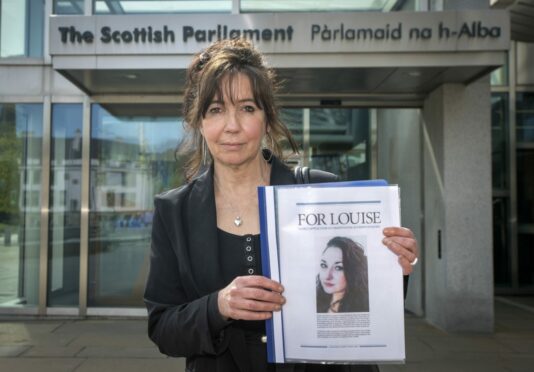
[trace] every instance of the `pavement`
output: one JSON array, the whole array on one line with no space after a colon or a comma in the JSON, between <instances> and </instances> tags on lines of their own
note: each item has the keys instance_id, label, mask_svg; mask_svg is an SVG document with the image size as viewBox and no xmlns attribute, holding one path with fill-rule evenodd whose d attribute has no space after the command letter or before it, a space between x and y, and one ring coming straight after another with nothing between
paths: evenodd
<instances>
[{"instance_id":1,"label":"pavement","mask_svg":"<svg viewBox=\"0 0 534 372\"><path fill-rule=\"evenodd\" d=\"M4 316L0 321L0 372L7 372L90 372L185 371L185 364L182 358L169 358L161 354L146 336L146 319L25 319ZM519 298L495 298L495 332L491 334L469 333L454 334L445 332L428 324L423 319L407 314L406 319L406 340L407 360L405 365L380 365L381 372L417 371L424 372L483 372L534 372L534 297Z\"/></svg>"}]
</instances>

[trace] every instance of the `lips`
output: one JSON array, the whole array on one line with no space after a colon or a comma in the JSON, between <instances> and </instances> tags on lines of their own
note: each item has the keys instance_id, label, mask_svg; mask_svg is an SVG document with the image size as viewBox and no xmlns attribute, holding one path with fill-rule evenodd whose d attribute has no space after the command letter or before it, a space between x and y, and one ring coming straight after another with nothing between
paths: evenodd
<instances>
[{"instance_id":1,"label":"lips","mask_svg":"<svg viewBox=\"0 0 534 372\"><path fill-rule=\"evenodd\" d=\"M230 150L237 150L241 148L244 144L242 143L237 143L232 142L228 143L221 143L220 145L224 148Z\"/></svg>"},{"instance_id":2,"label":"lips","mask_svg":"<svg viewBox=\"0 0 534 372\"><path fill-rule=\"evenodd\" d=\"M334 285L334 283L328 282L324 282L324 286L329 287L333 287Z\"/></svg>"}]
</instances>

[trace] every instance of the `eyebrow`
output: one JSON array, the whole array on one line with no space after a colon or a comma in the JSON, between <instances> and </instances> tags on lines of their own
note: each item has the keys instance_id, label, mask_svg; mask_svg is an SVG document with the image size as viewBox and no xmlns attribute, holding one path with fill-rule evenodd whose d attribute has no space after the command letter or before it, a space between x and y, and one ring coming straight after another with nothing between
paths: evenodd
<instances>
[{"instance_id":1,"label":"eyebrow","mask_svg":"<svg viewBox=\"0 0 534 372\"><path fill-rule=\"evenodd\" d=\"M238 103L251 102L255 104L257 102L252 98L246 98L242 99L235 102ZM210 104L223 104L225 103L224 100L215 99L210 102Z\"/></svg>"}]
</instances>

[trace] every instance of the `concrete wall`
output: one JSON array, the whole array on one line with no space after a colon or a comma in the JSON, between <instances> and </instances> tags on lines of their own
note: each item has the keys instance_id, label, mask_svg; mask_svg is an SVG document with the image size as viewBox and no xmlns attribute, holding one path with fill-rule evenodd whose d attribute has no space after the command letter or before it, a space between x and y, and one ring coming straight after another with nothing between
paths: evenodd
<instances>
[{"instance_id":1,"label":"concrete wall","mask_svg":"<svg viewBox=\"0 0 534 372\"><path fill-rule=\"evenodd\" d=\"M7 102L20 102L20 97L29 96L42 96L34 102L42 102L45 95L62 96L67 96L71 98L74 96L79 99L84 96L83 92L60 74L52 69L50 65L36 63L25 65L12 65L4 64L0 65L0 101Z\"/></svg>"},{"instance_id":2,"label":"concrete wall","mask_svg":"<svg viewBox=\"0 0 534 372\"><path fill-rule=\"evenodd\" d=\"M454 10L475 9L485 9L489 8L490 2L487 0L432 0L436 3L441 3L442 8L438 10Z\"/></svg>"},{"instance_id":3,"label":"concrete wall","mask_svg":"<svg viewBox=\"0 0 534 372\"><path fill-rule=\"evenodd\" d=\"M402 225L411 229L421 244L423 240L422 227L422 178L421 143L421 121L419 109L377 109L377 146L378 150L377 169L378 178L385 178L392 184L398 184L401 189L401 217ZM410 278L408 294L406 301L406 309L420 316L424 315L423 300L423 278L422 265L417 265ZM425 261L421 257L421 262Z\"/></svg>"},{"instance_id":4,"label":"concrete wall","mask_svg":"<svg viewBox=\"0 0 534 372\"><path fill-rule=\"evenodd\" d=\"M424 237L425 261L425 306L427 319L432 323L448 331L474 331L491 332L493 328L493 276L491 182L491 135L489 78L485 78L467 86L456 84L445 84L431 93L425 101L423 109L424 204L425 216ZM441 259L439 255L438 232L441 232Z\"/></svg>"}]
</instances>

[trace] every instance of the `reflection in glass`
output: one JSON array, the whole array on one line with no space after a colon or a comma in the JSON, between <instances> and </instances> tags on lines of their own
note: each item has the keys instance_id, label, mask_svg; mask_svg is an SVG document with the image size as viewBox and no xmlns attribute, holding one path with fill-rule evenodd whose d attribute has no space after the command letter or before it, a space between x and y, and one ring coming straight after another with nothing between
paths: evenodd
<instances>
[{"instance_id":1,"label":"reflection in glass","mask_svg":"<svg viewBox=\"0 0 534 372\"><path fill-rule=\"evenodd\" d=\"M370 178L370 155L369 136L369 109L339 109L323 108L323 109L310 109L310 145L311 155L309 164L311 168L322 169L339 175L342 180L357 180Z\"/></svg>"},{"instance_id":2,"label":"reflection in glass","mask_svg":"<svg viewBox=\"0 0 534 372\"><path fill-rule=\"evenodd\" d=\"M181 161L176 161L174 155L177 144L182 136L182 128L178 108L171 104L167 108L136 105L111 105L104 107L96 104L92 106L91 129L90 214L88 306L113 307L143 307L142 296L148 265L148 259L153 211L153 198L155 194L178 186L183 183Z\"/></svg>"},{"instance_id":3,"label":"reflection in glass","mask_svg":"<svg viewBox=\"0 0 534 372\"><path fill-rule=\"evenodd\" d=\"M281 113L282 120L288 127L300 147L308 149L308 163L309 167L328 171L339 175L342 180L357 180L370 178L369 109L309 108L310 114L309 133L305 133L303 109L293 108L284 108ZM305 143L307 135L309 140Z\"/></svg>"},{"instance_id":4,"label":"reflection in glass","mask_svg":"<svg viewBox=\"0 0 534 372\"><path fill-rule=\"evenodd\" d=\"M494 189L502 190L507 188L507 161L508 131L508 93L493 93L491 97L491 109L492 119L491 123L492 133L492 183Z\"/></svg>"},{"instance_id":5,"label":"reflection in glass","mask_svg":"<svg viewBox=\"0 0 534 372\"><path fill-rule=\"evenodd\" d=\"M79 258L80 234L81 182L82 152L82 104L54 104L52 110L51 163L50 192L49 234L48 306L77 306L79 298Z\"/></svg>"},{"instance_id":6,"label":"reflection in glass","mask_svg":"<svg viewBox=\"0 0 534 372\"><path fill-rule=\"evenodd\" d=\"M44 17L44 0L29 0L25 1L15 0L4 0L0 2L0 58L7 57L41 57L43 53Z\"/></svg>"},{"instance_id":7,"label":"reflection in glass","mask_svg":"<svg viewBox=\"0 0 534 372\"><path fill-rule=\"evenodd\" d=\"M232 0L149 0L95 0L95 14L146 14L169 13L216 12L230 12L232 8Z\"/></svg>"},{"instance_id":8,"label":"reflection in glass","mask_svg":"<svg viewBox=\"0 0 534 372\"><path fill-rule=\"evenodd\" d=\"M357 1L351 0L301 0L297 1L277 0L241 0L241 12L263 12L312 11L328 11L332 12L339 11L369 11L386 12L394 10L403 5L404 1L396 0L361 0Z\"/></svg>"},{"instance_id":9,"label":"reflection in glass","mask_svg":"<svg viewBox=\"0 0 534 372\"><path fill-rule=\"evenodd\" d=\"M78 14L84 14L84 0L54 0L53 5L53 14L69 15ZM86 0L91 1L93 0Z\"/></svg>"},{"instance_id":10,"label":"reflection in glass","mask_svg":"<svg viewBox=\"0 0 534 372\"><path fill-rule=\"evenodd\" d=\"M490 76L491 77L490 81L492 86L506 86L508 83L508 67L507 65L503 65L503 66L493 71Z\"/></svg>"},{"instance_id":11,"label":"reflection in glass","mask_svg":"<svg viewBox=\"0 0 534 372\"><path fill-rule=\"evenodd\" d=\"M41 104L0 104L0 306L36 306L38 301L40 230L40 206L42 139L42 121L43 111Z\"/></svg>"},{"instance_id":12,"label":"reflection in glass","mask_svg":"<svg viewBox=\"0 0 534 372\"><path fill-rule=\"evenodd\" d=\"M517 131L517 142L534 142L534 93L530 92L522 93L517 92L517 121L516 125Z\"/></svg>"}]
</instances>

